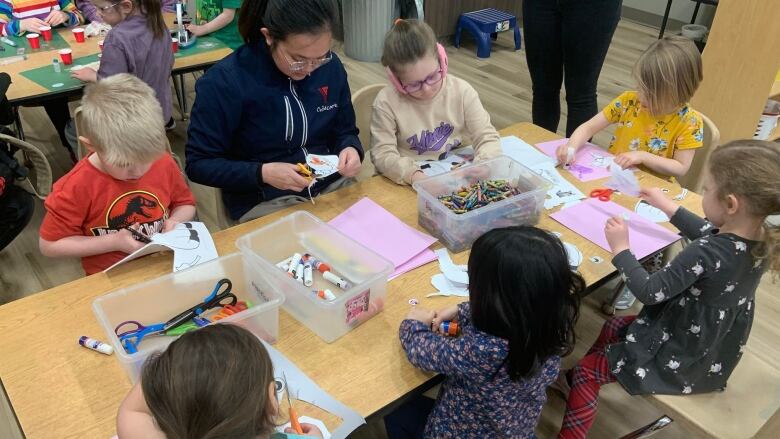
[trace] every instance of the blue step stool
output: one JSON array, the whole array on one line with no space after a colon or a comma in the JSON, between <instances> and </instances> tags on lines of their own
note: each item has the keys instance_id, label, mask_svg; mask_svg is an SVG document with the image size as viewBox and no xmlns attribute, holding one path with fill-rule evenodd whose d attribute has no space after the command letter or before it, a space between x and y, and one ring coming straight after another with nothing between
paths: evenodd
<instances>
[{"instance_id":1,"label":"blue step stool","mask_svg":"<svg viewBox=\"0 0 780 439\"><path fill-rule=\"evenodd\" d=\"M477 52L477 58L489 58L491 51L491 40L497 39L497 33L512 29L514 30L515 50L519 50L521 46L521 36L516 17L506 12L490 8L480 10L466 13L460 15L456 30L455 39L455 47L460 48L461 33L464 28L470 32L477 42L478 45Z\"/></svg>"}]
</instances>

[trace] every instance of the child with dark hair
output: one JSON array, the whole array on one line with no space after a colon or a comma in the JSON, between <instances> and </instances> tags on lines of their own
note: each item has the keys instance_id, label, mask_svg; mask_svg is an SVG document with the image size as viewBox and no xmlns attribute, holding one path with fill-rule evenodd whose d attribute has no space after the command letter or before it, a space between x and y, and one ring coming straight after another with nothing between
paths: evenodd
<instances>
[{"instance_id":1,"label":"child with dark hair","mask_svg":"<svg viewBox=\"0 0 780 439\"><path fill-rule=\"evenodd\" d=\"M106 23L113 27L106 37L98 72L88 67L72 72L72 76L84 82L93 82L120 73L130 73L140 78L153 88L163 110L163 122L167 128L173 127L172 110L172 94L170 84L170 76L174 61L170 34L163 18L161 0L122 0L118 1L100 0L91 0Z\"/></svg>"},{"instance_id":2,"label":"child with dark hair","mask_svg":"<svg viewBox=\"0 0 780 439\"><path fill-rule=\"evenodd\" d=\"M160 354L149 358L144 366L140 382L134 386L120 406L117 421L117 431L120 438L214 439L221 438L237 439L322 437L317 426L301 423L305 436L288 433L274 433L275 419L279 409L274 380L273 366L267 351L257 337L242 327L228 324L215 324L183 335Z\"/></svg>"},{"instance_id":3,"label":"child with dark hair","mask_svg":"<svg viewBox=\"0 0 780 439\"><path fill-rule=\"evenodd\" d=\"M413 308L400 326L400 339L409 361L417 367L447 375L436 402L413 401L414 406L402 407L385 419L389 437L497 437L531 438L546 399L546 389L556 378L560 365L560 356L568 354L573 348L575 340L574 328L578 315L580 296L586 286L582 277L570 269L563 244L552 234L531 226L517 226L489 231L474 242L468 264L470 298L468 302L436 311ZM451 338L437 333L441 322L456 320L461 329L461 336Z\"/></svg>"}]
</instances>

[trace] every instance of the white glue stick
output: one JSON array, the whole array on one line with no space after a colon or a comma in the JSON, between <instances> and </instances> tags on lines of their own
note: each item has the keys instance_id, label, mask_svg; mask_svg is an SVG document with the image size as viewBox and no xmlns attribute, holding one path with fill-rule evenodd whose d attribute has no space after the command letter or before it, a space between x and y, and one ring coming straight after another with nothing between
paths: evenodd
<instances>
[{"instance_id":1,"label":"white glue stick","mask_svg":"<svg viewBox=\"0 0 780 439\"><path fill-rule=\"evenodd\" d=\"M111 355L113 352L113 348L109 345L98 340L90 338L86 336L81 336L78 341L79 344L84 347L101 353L107 355Z\"/></svg>"},{"instance_id":2,"label":"white glue stick","mask_svg":"<svg viewBox=\"0 0 780 439\"><path fill-rule=\"evenodd\" d=\"M303 269L303 284L308 287L313 285L313 272L311 264L307 262L304 264Z\"/></svg>"},{"instance_id":3,"label":"white glue stick","mask_svg":"<svg viewBox=\"0 0 780 439\"><path fill-rule=\"evenodd\" d=\"M345 290L349 288L350 286L349 282L343 279L329 271L326 271L322 273L324 279L336 285Z\"/></svg>"},{"instance_id":4,"label":"white glue stick","mask_svg":"<svg viewBox=\"0 0 780 439\"><path fill-rule=\"evenodd\" d=\"M299 281L301 283L305 282L304 281L303 277L304 275L304 264L301 262L299 262L296 269L295 270L294 275L294 279Z\"/></svg>"},{"instance_id":5,"label":"white glue stick","mask_svg":"<svg viewBox=\"0 0 780 439\"><path fill-rule=\"evenodd\" d=\"M568 165L574 160L576 151L574 147L569 146L567 149L567 156L565 165Z\"/></svg>"}]
</instances>

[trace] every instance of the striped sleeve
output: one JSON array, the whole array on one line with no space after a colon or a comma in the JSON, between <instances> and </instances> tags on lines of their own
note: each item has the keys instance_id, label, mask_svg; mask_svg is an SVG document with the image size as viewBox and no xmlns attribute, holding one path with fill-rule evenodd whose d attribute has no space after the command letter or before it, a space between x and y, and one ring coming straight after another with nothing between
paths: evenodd
<instances>
[{"instance_id":1,"label":"striped sleeve","mask_svg":"<svg viewBox=\"0 0 780 439\"><path fill-rule=\"evenodd\" d=\"M13 3L7 0L0 0L0 32L3 36L14 35L18 35L18 20L14 19L13 14Z\"/></svg>"},{"instance_id":2,"label":"striped sleeve","mask_svg":"<svg viewBox=\"0 0 780 439\"><path fill-rule=\"evenodd\" d=\"M77 8L74 0L59 0L59 5L60 9L68 14L70 18L69 22L67 23L67 27L70 27L85 23L84 17L80 11Z\"/></svg>"}]
</instances>

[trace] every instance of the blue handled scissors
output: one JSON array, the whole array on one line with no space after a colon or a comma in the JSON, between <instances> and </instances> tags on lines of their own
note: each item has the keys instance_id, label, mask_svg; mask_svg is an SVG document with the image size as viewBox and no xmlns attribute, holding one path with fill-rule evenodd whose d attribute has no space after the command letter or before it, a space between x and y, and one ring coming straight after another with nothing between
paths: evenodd
<instances>
[{"instance_id":1,"label":"blue handled scissors","mask_svg":"<svg viewBox=\"0 0 780 439\"><path fill-rule=\"evenodd\" d=\"M116 334L127 353L132 354L136 353L139 345L144 338L152 336L166 335L167 332L176 328L193 319L197 318L206 311L210 309L227 305L235 305L237 302L237 297L230 292L232 288L232 282L228 279L221 279L217 283L212 291L202 302L175 316L164 323L159 323L147 326L142 325L140 322L132 320L122 322L115 329ZM225 290L220 292L223 286L226 286ZM225 299L230 299L226 303Z\"/></svg>"}]
</instances>

